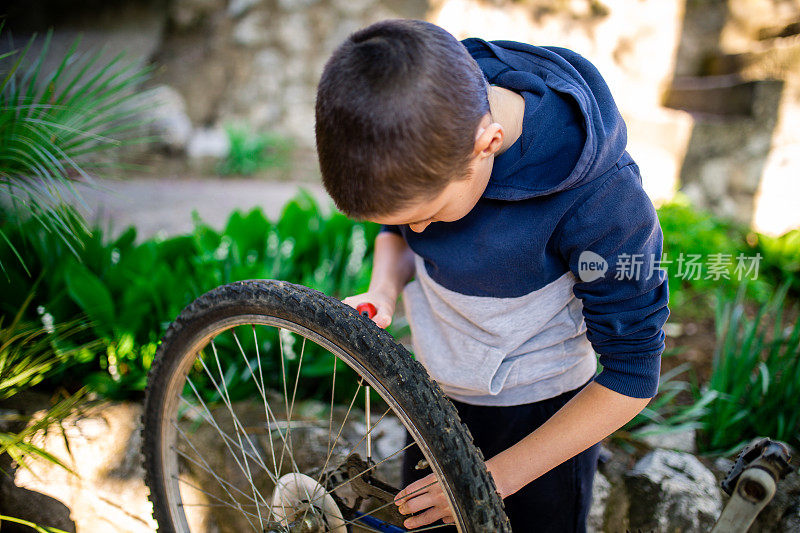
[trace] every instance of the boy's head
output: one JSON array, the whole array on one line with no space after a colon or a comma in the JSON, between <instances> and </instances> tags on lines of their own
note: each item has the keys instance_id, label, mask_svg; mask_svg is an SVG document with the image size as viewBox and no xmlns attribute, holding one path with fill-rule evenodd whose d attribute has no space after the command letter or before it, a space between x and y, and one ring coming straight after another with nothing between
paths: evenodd
<instances>
[{"instance_id":1,"label":"boy's head","mask_svg":"<svg viewBox=\"0 0 800 533\"><path fill-rule=\"evenodd\" d=\"M316 144L324 185L340 210L351 217L387 221L400 212L414 216L419 212L414 207L452 193L462 195L466 185L458 184L486 165L478 165L476 137L480 126L488 124L489 106L486 81L477 64L458 40L438 26L420 20L386 20L355 32L333 54L324 69L318 89L316 105ZM398 223L410 223L393 217Z\"/></svg>"}]
</instances>

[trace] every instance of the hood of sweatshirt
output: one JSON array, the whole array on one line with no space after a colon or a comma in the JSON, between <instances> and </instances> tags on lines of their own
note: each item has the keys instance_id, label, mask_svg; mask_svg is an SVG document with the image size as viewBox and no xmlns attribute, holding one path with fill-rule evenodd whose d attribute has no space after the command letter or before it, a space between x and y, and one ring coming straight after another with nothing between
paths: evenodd
<instances>
[{"instance_id":1,"label":"hood of sweatshirt","mask_svg":"<svg viewBox=\"0 0 800 533\"><path fill-rule=\"evenodd\" d=\"M602 175L612 168L624 154L627 141L625 125L608 87L595 67L580 55L567 49L555 47L540 47L512 41L493 41L472 38L461 41L481 68L490 84L516 91L526 99L522 135L511 147L496 157L491 177L483 194L484 198L515 201L546 195L577 187Z\"/></svg>"}]
</instances>

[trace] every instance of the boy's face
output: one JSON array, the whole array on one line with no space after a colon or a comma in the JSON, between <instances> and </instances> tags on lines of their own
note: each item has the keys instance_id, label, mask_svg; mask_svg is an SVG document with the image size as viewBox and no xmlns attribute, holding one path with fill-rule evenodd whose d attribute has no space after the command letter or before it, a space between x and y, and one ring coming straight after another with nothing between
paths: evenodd
<instances>
[{"instance_id":1,"label":"boy's face","mask_svg":"<svg viewBox=\"0 0 800 533\"><path fill-rule=\"evenodd\" d=\"M481 197L487 185L492 169L495 154L502 144L503 129L496 123L491 123L488 113L481 122L477 133L474 151L468 167L468 178L451 182L433 199L423 199L391 214L368 218L368 220L381 224L396 225L408 224L412 231L421 232L432 222L450 222L458 220L469 213Z\"/></svg>"}]
</instances>

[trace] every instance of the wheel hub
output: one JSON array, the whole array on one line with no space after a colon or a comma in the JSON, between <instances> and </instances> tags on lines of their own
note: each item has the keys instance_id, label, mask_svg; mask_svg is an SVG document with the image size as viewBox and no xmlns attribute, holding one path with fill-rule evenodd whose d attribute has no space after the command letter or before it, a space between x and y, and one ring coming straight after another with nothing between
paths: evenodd
<instances>
[{"instance_id":1,"label":"wheel hub","mask_svg":"<svg viewBox=\"0 0 800 533\"><path fill-rule=\"evenodd\" d=\"M294 533L346 533L345 521L341 512L334 500L319 483L309 476L298 473L291 473L283 476L279 479L274 491L271 505L274 518L278 523L281 529L276 531Z\"/></svg>"}]
</instances>

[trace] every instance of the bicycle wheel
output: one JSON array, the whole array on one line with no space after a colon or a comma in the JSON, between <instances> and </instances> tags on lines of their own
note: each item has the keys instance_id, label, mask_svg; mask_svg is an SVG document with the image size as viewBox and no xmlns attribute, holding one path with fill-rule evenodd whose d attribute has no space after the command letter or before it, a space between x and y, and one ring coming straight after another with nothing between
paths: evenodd
<instances>
[{"instance_id":1,"label":"bicycle wheel","mask_svg":"<svg viewBox=\"0 0 800 533\"><path fill-rule=\"evenodd\" d=\"M431 470L447 494L459 532L511 531L502 504L481 455L453 407L410 354L387 333L343 303L312 289L280 281L261 280L231 283L206 293L184 309L164 336L149 374L144 414L143 447L147 483L159 531L243 531L296 532L405 531L392 499L399 488L397 461L407 447L417 445L426 460L417 467ZM375 438L392 422L412 435L414 442L389 449ZM446 527L440 522L422 529Z\"/></svg>"}]
</instances>

